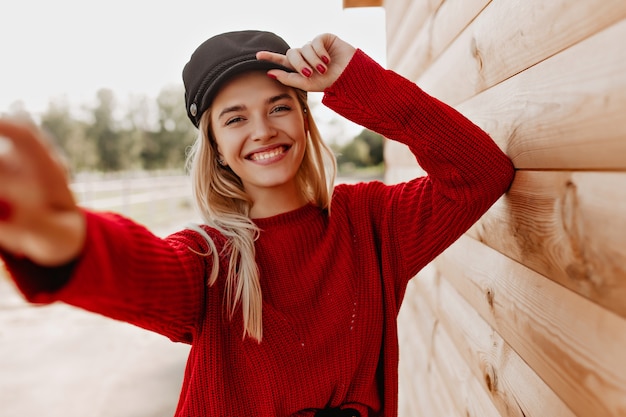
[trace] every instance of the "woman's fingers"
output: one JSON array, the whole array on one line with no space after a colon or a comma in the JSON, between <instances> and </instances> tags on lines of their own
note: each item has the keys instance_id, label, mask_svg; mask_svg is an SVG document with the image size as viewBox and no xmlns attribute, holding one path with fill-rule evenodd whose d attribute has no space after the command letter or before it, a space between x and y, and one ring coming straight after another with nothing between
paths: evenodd
<instances>
[{"instance_id":1,"label":"woman's fingers","mask_svg":"<svg viewBox=\"0 0 626 417\"><path fill-rule=\"evenodd\" d=\"M261 60L270 61L285 67L292 68L286 56L282 54L268 51L259 51L256 55L257 60Z\"/></svg>"},{"instance_id":2,"label":"woman's fingers","mask_svg":"<svg viewBox=\"0 0 626 417\"><path fill-rule=\"evenodd\" d=\"M313 75L313 71L310 67L310 65L305 59L302 53L302 48L292 48L287 51L286 56L290 64L290 66L296 70L302 75L307 78L311 77Z\"/></svg>"},{"instance_id":3,"label":"woman's fingers","mask_svg":"<svg viewBox=\"0 0 626 417\"><path fill-rule=\"evenodd\" d=\"M48 265L58 264L69 260L79 252L82 247L85 229L83 217L68 186L65 170L56 158L55 154L45 136L33 126L12 120L0 119L0 179L0 247L12 253L24 255L37 262Z\"/></svg>"},{"instance_id":4,"label":"woman's fingers","mask_svg":"<svg viewBox=\"0 0 626 417\"><path fill-rule=\"evenodd\" d=\"M299 49L300 55L307 65L311 75L316 72L322 75L326 73L328 68L327 65L330 63L330 59L324 47L318 41L317 45L312 43L308 43Z\"/></svg>"},{"instance_id":5,"label":"woman's fingers","mask_svg":"<svg viewBox=\"0 0 626 417\"><path fill-rule=\"evenodd\" d=\"M49 140L42 133L33 126L11 120L0 119L0 148L4 148L4 152L0 152L0 171L5 175L11 175L13 181L18 182L22 181L45 191L49 206L61 209L75 207L75 201L67 183L66 171L56 157Z\"/></svg>"},{"instance_id":6,"label":"woman's fingers","mask_svg":"<svg viewBox=\"0 0 626 417\"><path fill-rule=\"evenodd\" d=\"M290 73L279 70L270 70L267 75L275 77L283 84L309 91L322 91L330 86L341 75L354 53L356 49L334 35L326 33L316 37L310 42L299 48L292 48L284 55L264 51L257 54L257 58L269 60L296 71L296 73Z\"/></svg>"},{"instance_id":7,"label":"woman's fingers","mask_svg":"<svg viewBox=\"0 0 626 417\"><path fill-rule=\"evenodd\" d=\"M7 154L13 149L13 145L12 141L8 138L3 136L0 136L0 157L1 157L6 154Z\"/></svg>"},{"instance_id":8,"label":"woman's fingers","mask_svg":"<svg viewBox=\"0 0 626 417\"><path fill-rule=\"evenodd\" d=\"M326 71L326 66L330 61L330 59L323 49L319 53L310 43L300 48L293 48L287 51L286 55L267 51L261 51L256 54L257 59L270 61L291 69L298 72L306 77L310 77L314 70L322 74Z\"/></svg>"}]
</instances>

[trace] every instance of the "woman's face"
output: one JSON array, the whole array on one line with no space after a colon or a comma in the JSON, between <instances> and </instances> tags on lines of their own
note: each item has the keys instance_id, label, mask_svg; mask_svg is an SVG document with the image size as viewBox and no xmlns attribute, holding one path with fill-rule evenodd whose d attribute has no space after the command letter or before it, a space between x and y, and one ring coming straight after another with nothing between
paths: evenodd
<instances>
[{"instance_id":1,"label":"woman's face","mask_svg":"<svg viewBox=\"0 0 626 417\"><path fill-rule=\"evenodd\" d=\"M218 92L211 106L211 122L212 130L221 158L240 178L247 193L253 198L263 192L295 192L295 177L303 159L306 146L307 135L303 110L297 98L296 91L267 76L263 71L252 71L234 77Z\"/></svg>"}]
</instances>

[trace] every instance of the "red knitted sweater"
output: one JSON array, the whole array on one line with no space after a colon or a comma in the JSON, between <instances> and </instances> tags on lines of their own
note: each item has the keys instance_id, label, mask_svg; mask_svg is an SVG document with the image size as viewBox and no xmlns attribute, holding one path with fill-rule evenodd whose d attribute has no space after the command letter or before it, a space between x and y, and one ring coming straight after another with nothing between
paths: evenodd
<instances>
[{"instance_id":1,"label":"red knitted sweater","mask_svg":"<svg viewBox=\"0 0 626 417\"><path fill-rule=\"evenodd\" d=\"M222 277L214 287L206 286L212 257L197 256L208 248L200 235L187 229L162 239L135 223L118 215L85 211L89 236L83 253L70 267L49 269L3 254L7 267L27 299L34 302L62 301L131 323L192 345L176 416L312 416L316 409L329 407L356 408L364 416L397 416L398 350L396 319L408 280L463 233L508 189L513 176L513 165L485 133L453 109L422 92L415 84L379 66L359 49L344 73L325 93L324 104L353 121L409 146L429 176L392 186L376 182L336 186L330 213L311 205L273 217L255 220L262 232L256 246L263 296L263 341L242 340L243 324L240 312L230 321L225 314ZM206 229L220 247L225 239L214 230ZM228 260L222 259L220 267L225 272Z\"/></svg>"}]
</instances>

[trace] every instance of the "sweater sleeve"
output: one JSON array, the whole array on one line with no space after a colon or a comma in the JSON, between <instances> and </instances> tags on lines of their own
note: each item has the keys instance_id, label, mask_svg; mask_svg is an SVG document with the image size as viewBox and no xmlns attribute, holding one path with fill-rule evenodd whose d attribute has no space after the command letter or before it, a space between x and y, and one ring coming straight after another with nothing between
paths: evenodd
<instances>
[{"instance_id":1,"label":"sweater sleeve","mask_svg":"<svg viewBox=\"0 0 626 417\"><path fill-rule=\"evenodd\" d=\"M14 257L5 253L0 254L17 287L29 302L42 304L60 301L119 320L128 322L166 336L175 341L191 342L204 305L206 285L205 271L211 268L205 264L213 257L199 255L207 252L208 247L190 231L183 231L164 239L157 237L142 226L122 216L110 213L98 213L85 210L87 225L87 239L82 254L70 264L55 268L42 267L23 258Z\"/></svg>"},{"instance_id":2,"label":"sweater sleeve","mask_svg":"<svg viewBox=\"0 0 626 417\"><path fill-rule=\"evenodd\" d=\"M451 107L423 92L417 85L396 73L383 68L358 49L352 60L337 81L325 91L323 103L345 117L388 138L406 144L428 175L406 183L387 187L367 187L365 197L372 208L372 219L378 226L383 244L383 256L394 257L385 263L401 264L395 272L402 276L401 285L451 244L485 213L489 208L509 187L514 175L514 168L510 160L484 131Z\"/></svg>"}]
</instances>

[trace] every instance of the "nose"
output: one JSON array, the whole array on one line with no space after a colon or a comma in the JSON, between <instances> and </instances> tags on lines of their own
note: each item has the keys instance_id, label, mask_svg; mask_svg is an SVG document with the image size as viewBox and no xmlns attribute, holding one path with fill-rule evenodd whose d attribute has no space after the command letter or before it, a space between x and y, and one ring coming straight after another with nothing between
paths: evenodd
<instances>
[{"instance_id":1,"label":"nose","mask_svg":"<svg viewBox=\"0 0 626 417\"><path fill-rule=\"evenodd\" d=\"M265 141L275 136L277 132L275 128L271 122L267 117L261 116L254 118L253 122L251 125L252 128L251 133L251 139L255 141Z\"/></svg>"}]
</instances>

